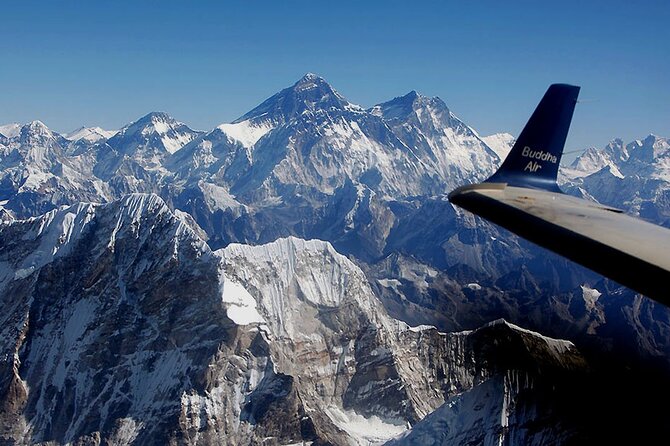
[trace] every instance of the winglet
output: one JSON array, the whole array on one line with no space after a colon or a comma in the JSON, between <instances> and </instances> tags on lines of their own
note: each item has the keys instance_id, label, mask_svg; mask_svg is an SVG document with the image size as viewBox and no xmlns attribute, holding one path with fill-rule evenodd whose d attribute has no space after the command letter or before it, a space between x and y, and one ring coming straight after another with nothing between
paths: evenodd
<instances>
[{"instance_id":1,"label":"winglet","mask_svg":"<svg viewBox=\"0 0 670 446\"><path fill-rule=\"evenodd\" d=\"M512 186L536 188L560 192L557 183L558 168L579 92L580 87L564 84L553 84L548 89L501 166L486 182L493 183L506 183Z\"/></svg>"}]
</instances>

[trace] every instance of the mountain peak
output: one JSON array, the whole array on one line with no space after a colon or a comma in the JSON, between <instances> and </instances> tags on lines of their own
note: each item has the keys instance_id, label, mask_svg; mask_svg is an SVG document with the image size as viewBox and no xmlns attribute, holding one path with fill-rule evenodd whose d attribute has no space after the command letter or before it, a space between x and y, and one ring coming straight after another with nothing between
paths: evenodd
<instances>
[{"instance_id":1,"label":"mountain peak","mask_svg":"<svg viewBox=\"0 0 670 446\"><path fill-rule=\"evenodd\" d=\"M120 131L119 135L123 134L128 135L138 133L146 134L150 132L155 131L162 133L160 130L164 127L179 123L173 118L165 112L151 112L128 124Z\"/></svg>"},{"instance_id":2,"label":"mountain peak","mask_svg":"<svg viewBox=\"0 0 670 446\"><path fill-rule=\"evenodd\" d=\"M670 151L670 140L668 139L659 137L653 134L649 134L644 139L635 141L627 145L626 149L634 159L645 162L650 163L662 156L665 157Z\"/></svg>"},{"instance_id":3,"label":"mountain peak","mask_svg":"<svg viewBox=\"0 0 670 446\"><path fill-rule=\"evenodd\" d=\"M46 127L46 126L42 121L38 120L34 120L26 124L27 125L33 127Z\"/></svg>"},{"instance_id":4,"label":"mountain peak","mask_svg":"<svg viewBox=\"0 0 670 446\"><path fill-rule=\"evenodd\" d=\"M371 113L381 117L387 121L399 121L403 122L413 115L421 115L421 110L425 110L431 113L439 113L448 116L450 112L446 104L440 98L436 97L431 98L420 94L417 91L413 90L403 96L396 97L389 101L376 105L370 109Z\"/></svg>"},{"instance_id":5,"label":"mountain peak","mask_svg":"<svg viewBox=\"0 0 670 446\"><path fill-rule=\"evenodd\" d=\"M54 136L50 129L42 122L38 120L34 120L22 126L20 130L20 135L23 141L27 141L27 139L32 139L36 138L40 139L47 138L53 138Z\"/></svg>"},{"instance_id":6,"label":"mountain peak","mask_svg":"<svg viewBox=\"0 0 670 446\"><path fill-rule=\"evenodd\" d=\"M653 143L660 138L656 135L652 133L651 133L645 137L643 141L646 143Z\"/></svg>"},{"instance_id":7,"label":"mountain peak","mask_svg":"<svg viewBox=\"0 0 670 446\"><path fill-rule=\"evenodd\" d=\"M413 101L421 97L422 97L416 90L412 90L404 96L402 98L407 100L409 101Z\"/></svg>"},{"instance_id":8,"label":"mountain peak","mask_svg":"<svg viewBox=\"0 0 670 446\"><path fill-rule=\"evenodd\" d=\"M123 128L110 139L110 144L117 146L128 146L123 151L128 154L128 150L133 150L139 146L144 146L150 140L155 138L159 139L165 150L171 154L178 150L200 134L182 123L176 120L165 112L151 112Z\"/></svg>"},{"instance_id":9,"label":"mountain peak","mask_svg":"<svg viewBox=\"0 0 670 446\"><path fill-rule=\"evenodd\" d=\"M147 123L168 122L176 122L175 119L165 112L154 111L145 115L136 121L138 123Z\"/></svg>"},{"instance_id":10,"label":"mountain peak","mask_svg":"<svg viewBox=\"0 0 670 446\"><path fill-rule=\"evenodd\" d=\"M482 137L482 140L498 155L501 160L504 160L510 151L516 139L512 134L504 132L493 134L488 136Z\"/></svg>"},{"instance_id":11,"label":"mountain peak","mask_svg":"<svg viewBox=\"0 0 670 446\"><path fill-rule=\"evenodd\" d=\"M317 95L323 96L331 94L338 95L325 79L313 73L307 73L292 86L292 89L299 95L304 94L306 99L313 99ZM316 95L312 95L311 93L303 93L311 90L317 90Z\"/></svg>"},{"instance_id":12,"label":"mountain peak","mask_svg":"<svg viewBox=\"0 0 670 446\"><path fill-rule=\"evenodd\" d=\"M113 130L111 131L105 130L99 127L87 127L83 126L67 134L63 135L67 140L73 141L77 141L81 140L92 143L108 139L114 135L117 132Z\"/></svg>"},{"instance_id":13,"label":"mountain peak","mask_svg":"<svg viewBox=\"0 0 670 446\"><path fill-rule=\"evenodd\" d=\"M23 126L33 131L39 131L43 132L45 131L49 131L48 127L41 121L39 120L34 120Z\"/></svg>"},{"instance_id":14,"label":"mountain peak","mask_svg":"<svg viewBox=\"0 0 670 446\"><path fill-rule=\"evenodd\" d=\"M234 124L249 120L268 122L272 122L273 126L280 125L307 111L312 112L319 110L329 110L333 109L350 111L357 110L357 106L351 104L342 96L323 78L313 73L307 73L294 84L269 98L252 110L233 122Z\"/></svg>"},{"instance_id":15,"label":"mountain peak","mask_svg":"<svg viewBox=\"0 0 670 446\"><path fill-rule=\"evenodd\" d=\"M296 84L307 82L321 81L325 82L325 80L320 76L316 74L311 72L307 72Z\"/></svg>"}]
</instances>

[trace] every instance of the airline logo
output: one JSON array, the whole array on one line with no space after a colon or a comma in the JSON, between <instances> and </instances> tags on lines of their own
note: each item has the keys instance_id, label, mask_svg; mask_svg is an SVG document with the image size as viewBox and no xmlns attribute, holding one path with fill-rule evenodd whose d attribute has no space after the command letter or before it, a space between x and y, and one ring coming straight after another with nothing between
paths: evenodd
<instances>
[{"instance_id":1,"label":"airline logo","mask_svg":"<svg viewBox=\"0 0 670 446\"><path fill-rule=\"evenodd\" d=\"M522 151L521 156L532 159L528 163L524 168L524 171L535 172L539 171L543 167L538 161L548 161L554 164L558 163L558 158L554 155L549 152L547 152L540 150L534 150L527 146L525 146Z\"/></svg>"}]
</instances>

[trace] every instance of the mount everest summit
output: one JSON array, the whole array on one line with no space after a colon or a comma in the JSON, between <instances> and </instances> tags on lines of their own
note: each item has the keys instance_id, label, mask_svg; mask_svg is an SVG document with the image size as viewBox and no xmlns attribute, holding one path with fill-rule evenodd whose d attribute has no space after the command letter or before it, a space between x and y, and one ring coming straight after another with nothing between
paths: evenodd
<instances>
[{"instance_id":1,"label":"mount everest summit","mask_svg":"<svg viewBox=\"0 0 670 446\"><path fill-rule=\"evenodd\" d=\"M448 444L452 442L545 444L608 438L608 422L629 423L628 434L645 425L644 435L661 432L663 424L644 405L666 395L670 319L667 309L458 210L449 204L445 194L460 184L481 180L494 171L514 140L508 133L482 138L440 100L411 92L366 110L348 101L322 78L310 73L234 121L201 133L163 113L151 113L113 133L90 127L62 136L38 122L0 126L0 296L4 307L0 370L0 438L9 443L96 444L213 444L369 444ZM589 149L561 174L561 188L667 225L668 214L667 138L652 136L628 144L615 140L603 150ZM636 382L640 391L625 398L637 409L614 411L617 401L610 392L617 382Z\"/></svg>"}]
</instances>

